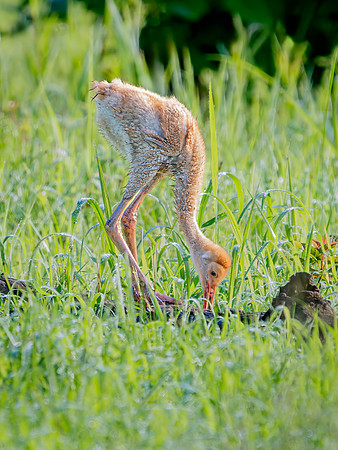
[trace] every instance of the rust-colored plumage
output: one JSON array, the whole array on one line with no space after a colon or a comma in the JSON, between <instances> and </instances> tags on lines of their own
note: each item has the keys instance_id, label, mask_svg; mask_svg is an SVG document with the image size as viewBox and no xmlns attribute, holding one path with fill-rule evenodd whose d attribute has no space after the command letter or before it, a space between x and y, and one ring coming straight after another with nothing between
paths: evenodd
<instances>
[{"instance_id":1,"label":"rust-colored plumage","mask_svg":"<svg viewBox=\"0 0 338 450\"><path fill-rule=\"evenodd\" d=\"M190 248L192 259L199 274L205 299L212 304L216 288L226 275L231 263L228 253L222 248L205 237L200 230L196 221L196 214L202 185L205 162L205 149L203 140L196 121L189 111L174 97L163 97L146 90L114 79L111 83L93 81L94 100L97 108L97 123L101 131L114 148L130 161L130 176L122 200L106 224L106 231L120 252L127 254L133 271L137 274L145 293L150 298L146 280L137 263L136 240L135 232L137 211L143 199L156 184L166 176L172 177L175 182L174 192L178 220ZM156 293L159 300L165 303L174 302L172 298ZM133 276L134 295L138 300L139 294L135 276ZM121 231L121 221L124 229L125 240Z\"/></svg>"}]
</instances>

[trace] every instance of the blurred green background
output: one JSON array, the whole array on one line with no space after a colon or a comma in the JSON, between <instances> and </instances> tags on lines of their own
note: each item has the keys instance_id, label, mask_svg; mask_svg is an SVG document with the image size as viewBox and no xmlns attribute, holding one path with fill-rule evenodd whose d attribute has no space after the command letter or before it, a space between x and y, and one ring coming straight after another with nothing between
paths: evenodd
<instances>
[{"instance_id":1,"label":"blurred green background","mask_svg":"<svg viewBox=\"0 0 338 450\"><path fill-rule=\"evenodd\" d=\"M193 67L197 76L205 67L217 69L221 55L228 55L232 43L241 31L241 26L248 30L248 45L249 53L246 59L255 64L272 76L275 74L274 51L277 41L281 46L288 35L296 44L292 51L296 54L301 53L306 61L306 70L313 83L318 83L327 64L326 58L338 43L338 3L331 0L283 0L279 1L259 0L255 1L247 0L143 0L145 10L144 21L141 25L140 36L140 47L144 52L147 63L151 67L160 62L166 66L169 61L170 48L174 44L182 61L184 48L189 48ZM12 33L18 32L29 25L34 19L34 0L7 1L2 0L2 12L20 10L20 20L6 21L1 32ZM46 0L44 14L56 14L65 19L71 0ZM105 14L106 0L85 0L80 2L99 17ZM139 2L135 0L117 0L116 4L120 10L127 8L139 8ZM79 0L73 0L73 4Z\"/></svg>"}]
</instances>

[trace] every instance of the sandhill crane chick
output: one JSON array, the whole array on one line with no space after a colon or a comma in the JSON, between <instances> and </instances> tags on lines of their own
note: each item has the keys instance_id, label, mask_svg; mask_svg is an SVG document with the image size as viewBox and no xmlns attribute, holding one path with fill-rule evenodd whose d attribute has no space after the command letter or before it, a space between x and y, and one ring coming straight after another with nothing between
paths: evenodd
<instances>
[{"instance_id":1,"label":"sandhill crane chick","mask_svg":"<svg viewBox=\"0 0 338 450\"><path fill-rule=\"evenodd\" d=\"M137 275L147 298L150 299L147 281L137 262L136 239L135 229L137 211L142 201L154 186L166 176L174 178L174 191L177 217L190 249L192 259L200 278L205 299L204 308L213 302L217 286L225 277L231 264L231 260L227 252L221 247L205 237L197 225L196 216L203 178L205 163L205 145L196 121L188 109L173 97L164 97L144 89L125 83L115 78L111 83L94 81L92 88L97 109L97 123L100 130L113 147L121 153L130 162L130 175L121 201L106 224L106 231L120 252L127 255L133 272ZM172 303L176 300L163 294L155 293L161 303ZM134 296L137 301L140 297L135 275L133 275ZM121 221L123 225L125 239L121 230Z\"/></svg>"}]
</instances>

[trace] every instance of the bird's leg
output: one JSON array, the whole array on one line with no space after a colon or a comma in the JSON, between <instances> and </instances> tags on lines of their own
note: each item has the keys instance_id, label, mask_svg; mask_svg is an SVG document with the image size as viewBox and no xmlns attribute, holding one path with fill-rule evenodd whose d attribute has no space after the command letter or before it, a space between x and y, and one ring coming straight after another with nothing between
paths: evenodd
<instances>
[{"instance_id":1,"label":"bird's leg","mask_svg":"<svg viewBox=\"0 0 338 450\"><path fill-rule=\"evenodd\" d=\"M138 263L137 253L136 238L136 221L138 208L145 197L155 184L159 181L160 178L157 173L154 178L147 185L143 187L132 201L127 207L123 213L121 222L122 222L125 240L136 262ZM140 294L136 291L137 286L136 275L134 269L131 272L133 290L134 292L134 298Z\"/></svg>"},{"instance_id":2,"label":"bird's leg","mask_svg":"<svg viewBox=\"0 0 338 450\"><path fill-rule=\"evenodd\" d=\"M123 213L122 218L122 224L126 242L136 262L138 262L137 254L136 237L136 229L137 213L140 206L142 202L146 196L156 184L164 178L164 173L158 172L153 179L142 188L133 200L127 207ZM155 291L155 294L160 303L169 304L180 304L180 302L173 298L164 294L159 293ZM133 286L137 285L134 272L132 270L132 276Z\"/></svg>"},{"instance_id":3,"label":"bird's leg","mask_svg":"<svg viewBox=\"0 0 338 450\"><path fill-rule=\"evenodd\" d=\"M148 282L145 276L142 272L135 257L124 239L121 230L121 220L124 212L143 188L147 186L156 176L160 169L160 166L154 161L147 161L145 162L143 158L135 158L132 163L130 172L130 176L122 200L106 223L105 228L107 233L120 252L128 256L129 261L131 268L137 275L147 301L151 304L152 302L152 297ZM134 298L137 302L140 297L135 275L132 279L133 283ZM136 243L133 248L136 249Z\"/></svg>"},{"instance_id":4,"label":"bird's leg","mask_svg":"<svg viewBox=\"0 0 338 450\"><path fill-rule=\"evenodd\" d=\"M151 296L149 291L147 279L142 272L140 268L131 251L123 238L121 230L121 220L123 213L127 207L131 200L131 198L123 198L115 210L112 215L106 222L105 229L110 238L117 248L123 255L127 255L129 260L130 265L132 270L136 272L144 291L147 300L151 303ZM138 301L140 297L136 280L134 275L133 280L133 287L134 299Z\"/></svg>"},{"instance_id":5,"label":"bird's leg","mask_svg":"<svg viewBox=\"0 0 338 450\"><path fill-rule=\"evenodd\" d=\"M136 261L138 261L137 255L136 236L136 231L137 213L140 206L142 202L146 196L151 190L164 176L162 173L158 172L153 179L142 188L133 200L128 206L125 210L122 216L122 224L126 242L132 253Z\"/></svg>"}]
</instances>

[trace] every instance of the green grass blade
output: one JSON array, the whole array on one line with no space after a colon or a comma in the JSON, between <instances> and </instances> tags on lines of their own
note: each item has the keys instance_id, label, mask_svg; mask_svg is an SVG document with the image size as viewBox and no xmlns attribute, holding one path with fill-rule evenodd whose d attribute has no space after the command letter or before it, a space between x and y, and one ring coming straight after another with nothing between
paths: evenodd
<instances>
[{"instance_id":1,"label":"green grass blade","mask_svg":"<svg viewBox=\"0 0 338 450\"><path fill-rule=\"evenodd\" d=\"M213 186L212 179L210 179L207 187L202 196L199 208L198 217L197 222L199 227L201 227L203 222L204 213L208 202L209 196L206 194L210 194L213 188Z\"/></svg>"},{"instance_id":2,"label":"green grass blade","mask_svg":"<svg viewBox=\"0 0 338 450\"><path fill-rule=\"evenodd\" d=\"M35 246L31 257L29 261L28 272L28 277L29 277L34 259L36 253L41 244L47 239L51 237L55 237L67 238L72 240L77 243L80 247L84 249L90 258L94 261L96 261L96 260L88 246L84 245L82 241L75 236L71 234L63 232L59 232L61 233L51 233L41 238Z\"/></svg>"},{"instance_id":3,"label":"green grass blade","mask_svg":"<svg viewBox=\"0 0 338 450\"><path fill-rule=\"evenodd\" d=\"M224 201L219 198L214 196L213 194L208 194L211 196L222 206L226 213L229 219L232 230L234 234L236 240L238 244L242 244L242 235L236 219L234 215L229 207ZM214 222L211 223L214 223L216 219L214 217Z\"/></svg>"},{"instance_id":4,"label":"green grass blade","mask_svg":"<svg viewBox=\"0 0 338 450\"><path fill-rule=\"evenodd\" d=\"M242 213L244 202L244 198L242 186L240 180L234 174L230 173L226 173L227 176L234 182L237 194L238 200L238 216L239 218L241 213Z\"/></svg>"},{"instance_id":5,"label":"green grass blade","mask_svg":"<svg viewBox=\"0 0 338 450\"><path fill-rule=\"evenodd\" d=\"M3 243L1 239L0 240L0 257L2 266L4 267L6 263L5 252L4 244Z\"/></svg>"},{"instance_id":6,"label":"green grass blade","mask_svg":"<svg viewBox=\"0 0 338 450\"><path fill-rule=\"evenodd\" d=\"M288 174L288 176L289 190L292 195L290 196L291 206L291 226L295 226L296 224L296 219L294 207L293 187L292 180L291 171L290 160L291 159L287 158Z\"/></svg>"},{"instance_id":7,"label":"green grass blade","mask_svg":"<svg viewBox=\"0 0 338 450\"><path fill-rule=\"evenodd\" d=\"M97 151L96 152L97 165L98 169L100 182L101 190L105 212L106 218L107 220L112 214L112 210L107 188L102 169L101 164Z\"/></svg>"},{"instance_id":8,"label":"green grass blade","mask_svg":"<svg viewBox=\"0 0 338 450\"><path fill-rule=\"evenodd\" d=\"M55 138L57 142L58 147L63 150L64 148L64 142L62 133L61 128L53 108L45 90L43 83L41 83L42 91L42 95L44 100L45 106L47 110L54 133Z\"/></svg>"},{"instance_id":9,"label":"green grass blade","mask_svg":"<svg viewBox=\"0 0 338 450\"><path fill-rule=\"evenodd\" d=\"M92 96L88 92L86 100L87 119L86 128L86 144L87 148L86 157L86 170L89 175L93 163L94 137L94 111L94 106L92 100ZM88 74L87 83L88 89L90 89L91 83L94 79L93 62L93 42L94 40L93 31L91 28L90 33L90 40L89 38L90 45L86 56L87 56L86 60L88 65ZM97 151L96 154L97 157Z\"/></svg>"},{"instance_id":10,"label":"green grass blade","mask_svg":"<svg viewBox=\"0 0 338 450\"><path fill-rule=\"evenodd\" d=\"M336 69L338 54L338 48L337 47L333 53L331 61L331 65L329 75L328 85L327 92L326 107L324 112L323 127L323 132L322 130L323 138L323 147L325 143L326 133L326 127L327 119L329 111L330 103L330 98L332 101L332 123L334 132L336 151L336 156L338 156L337 128L336 117L336 106L334 102L334 96L333 92L334 88L333 85Z\"/></svg>"},{"instance_id":11,"label":"green grass blade","mask_svg":"<svg viewBox=\"0 0 338 450\"><path fill-rule=\"evenodd\" d=\"M307 237L307 239L305 249L304 272L309 272L310 270L310 261L312 245L312 239L314 228L313 224Z\"/></svg>"},{"instance_id":12,"label":"green grass blade","mask_svg":"<svg viewBox=\"0 0 338 450\"><path fill-rule=\"evenodd\" d=\"M209 108L210 130L210 134L211 156L211 162L212 180L212 184L213 194L216 198L217 194L218 180L218 153L217 146L216 127L213 98L211 84L210 82L209 87Z\"/></svg>"},{"instance_id":13,"label":"green grass blade","mask_svg":"<svg viewBox=\"0 0 338 450\"><path fill-rule=\"evenodd\" d=\"M112 254L116 255L114 248L114 246L111 240L107 234L105 230L106 219L104 215L100 206L96 200L91 198L81 198L78 202L76 207L72 214L72 221L73 227L78 219L78 217L83 206L87 203L91 206L93 210L98 221L102 231L108 244L109 250Z\"/></svg>"}]
</instances>

